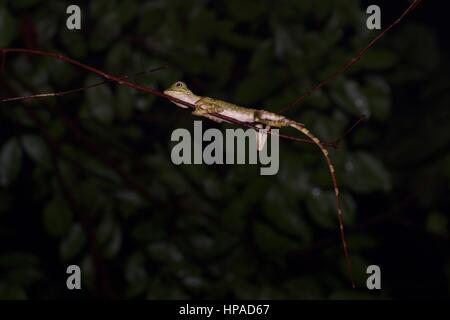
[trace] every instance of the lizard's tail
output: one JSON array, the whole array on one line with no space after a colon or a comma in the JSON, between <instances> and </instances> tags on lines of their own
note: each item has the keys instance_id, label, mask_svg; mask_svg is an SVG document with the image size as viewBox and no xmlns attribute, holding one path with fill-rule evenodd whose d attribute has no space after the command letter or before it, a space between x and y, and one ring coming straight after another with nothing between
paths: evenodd
<instances>
[{"instance_id":1,"label":"lizard's tail","mask_svg":"<svg viewBox=\"0 0 450 320\"><path fill-rule=\"evenodd\" d=\"M299 131L305 135L310 139L319 147L323 154L327 162L328 168L331 175L335 193L336 204L340 230L340 235L347 265L347 267L352 285L353 288L355 288L355 283L353 277L352 265L351 262L347 242L345 237L344 226L344 221L340 201L339 190L335 173L335 171L328 153L327 149L321 144L320 140L307 129L302 125L296 122L292 121L289 125L295 129Z\"/></svg>"}]
</instances>

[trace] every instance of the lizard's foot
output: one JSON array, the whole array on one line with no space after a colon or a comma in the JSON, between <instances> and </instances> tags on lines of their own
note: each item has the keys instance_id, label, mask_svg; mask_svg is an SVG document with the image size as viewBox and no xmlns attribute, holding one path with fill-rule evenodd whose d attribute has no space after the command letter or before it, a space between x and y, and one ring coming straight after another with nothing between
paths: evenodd
<instances>
[{"instance_id":1,"label":"lizard's foot","mask_svg":"<svg viewBox=\"0 0 450 320\"><path fill-rule=\"evenodd\" d=\"M256 130L256 144L258 152L263 150L267 140L267 132L270 132L270 126L264 125L260 123L255 125L260 130Z\"/></svg>"},{"instance_id":2,"label":"lizard's foot","mask_svg":"<svg viewBox=\"0 0 450 320\"><path fill-rule=\"evenodd\" d=\"M198 116L203 116L209 113L210 113L210 111L206 109L196 108L192 113L193 115Z\"/></svg>"}]
</instances>

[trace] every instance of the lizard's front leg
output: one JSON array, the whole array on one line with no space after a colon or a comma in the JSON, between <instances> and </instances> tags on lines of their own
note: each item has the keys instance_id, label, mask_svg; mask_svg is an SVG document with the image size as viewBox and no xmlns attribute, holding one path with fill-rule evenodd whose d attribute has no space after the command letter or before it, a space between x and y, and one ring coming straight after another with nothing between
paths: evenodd
<instances>
[{"instance_id":1,"label":"lizard's front leg","mask_svg":"<svg viewBox=\"0 0 450 320\"><path fill-rule=\"evenodd\" d=\"M224 110L220 107L214 104L208 103L205 99L201 99L195 103L195 109L192 113L193 115L200 116L204 116L210 113L218 113Z\"/></svg>"}]
</instances>

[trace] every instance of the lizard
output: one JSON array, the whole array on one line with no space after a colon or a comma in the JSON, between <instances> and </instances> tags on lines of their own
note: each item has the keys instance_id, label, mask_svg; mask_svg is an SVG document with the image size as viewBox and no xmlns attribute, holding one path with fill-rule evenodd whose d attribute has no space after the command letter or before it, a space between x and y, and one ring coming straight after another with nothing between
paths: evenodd
<instances>
[{"instance_id":1,"label":"lizard","mask_svg":"<svg viewBox=\"0 0 450 320\"><path fill-rule=\"evenodd\" d=\"M257 147L260 151L264 146L267 136L267 131L272 127L280 128L283 127L291 127L299 131L313 141L320 149L326 161L332 180L334 189L341 240L347 264L347 267L353 287L355 287L352 269L347 242L345 237L343 213L341 208L340 199L340 193L335 173L335 170L330 158L328 151L317 137L308 130L304 125L279 114L260 109L255 109L243 107L221 100L195 95L183 81L177 81L164 91L164 94L196 106L192 114L197 116L201 116L220 123L227 120L211 115L214 113L226 116L237 120L244 123L250 123L255 124L257 128L264 129L256 132ZM181 103L173 102L178 106L184 108L189 108Z\"/></svg>"}]
</instances>

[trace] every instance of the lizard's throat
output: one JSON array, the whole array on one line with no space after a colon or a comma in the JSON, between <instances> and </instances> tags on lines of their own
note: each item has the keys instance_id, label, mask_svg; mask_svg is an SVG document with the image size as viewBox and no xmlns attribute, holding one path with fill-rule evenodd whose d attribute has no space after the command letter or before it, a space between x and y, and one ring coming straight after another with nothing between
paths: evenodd
<instances>
[{"instance_id":1,"label":"lizard's throat","mask_svg":"<svg viewBox=\"0 0 450 320\"><path fill-rule=\"evenodd\" d=\"M171 93L165 93L173 97L186 102L193 105L199 100L202 98L193 94L187 95L183 93L173 92L169 92ZM189 108L189 107L183 104L172 101L174 103L178 106L182 108Z\"/></svg>"}]
</instances>

